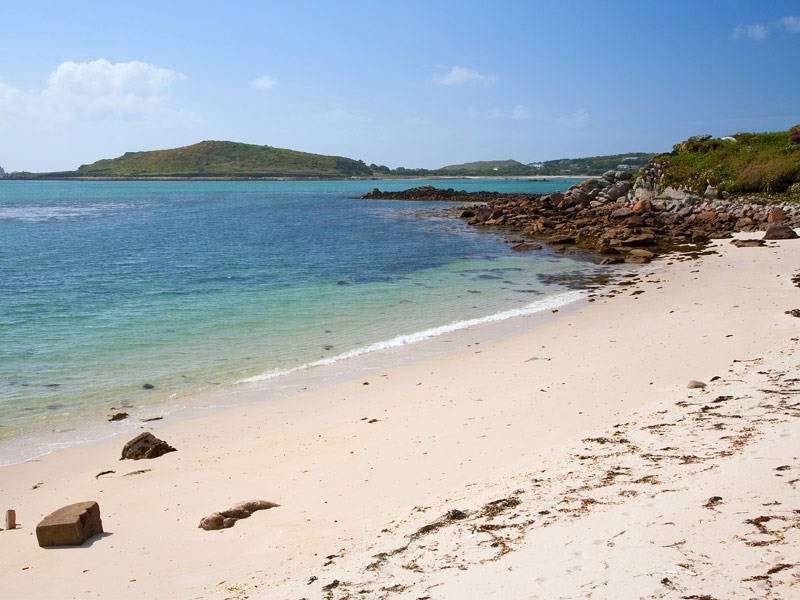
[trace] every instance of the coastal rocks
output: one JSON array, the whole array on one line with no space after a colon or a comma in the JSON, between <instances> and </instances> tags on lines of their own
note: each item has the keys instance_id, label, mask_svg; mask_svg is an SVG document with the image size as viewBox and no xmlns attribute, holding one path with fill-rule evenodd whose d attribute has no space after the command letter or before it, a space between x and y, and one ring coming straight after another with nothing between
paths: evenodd
<instances>
[{"instance_id":1,"label":"coastal rocks","mask_svg":"<svg viewBox=\"0 0 800 600\"><path fill-rule=\"evenodd\" d=\"M242 502L225 511L215 512L201 520L198 527L207 530L216 530L226 528L233 527L237 520L247 518L254 512L280 506L279 504L262 500L253 500L255 501Z\"/></svg>"},{"instance_id":2,"label":"coastal rocks","mask_svg":"<svg viewBox=\"0 0 800 600\"><path fill-rule=\"evenodd\" d=\"M518 252L525 251L541 250L543 248L542 245L538 244L524 242L520 242L511 246L510 249Z\"/></svg>"},{"instance_id":3,"label":"coastal rocks","mask_svg":"<svg viewBox=\"0 0 800 600\"><path fill-rule=\"evenodd\" d=\"M61 508L44 518L36 527L36 534L39 546L43 547L58 546L75 546L80 545L93 536L104 532L103 530L98 502L88 501L73 504Z\"/></svg>"},{"instance_id":4,"label":"coastal rocks","mask_svg":"<svg viewBox=\"0 0 800 600\"><path fill-rule=\"evenodd\" d=\"M739 248L752 247L761 247L766 246L766 242L762 240L751 239L743 240L737 239L733 239L730 243L735 246Z\"/></svg>"},{"instance_id":5,"label":"coastal rocks","mask_svg":"<svg viewBox=\"0 0 800 600\"><path fill-rule=\"evenodd\" d=\"M127 459L135 460L156 458L170 452L177 450L164 441L157 438L150 432L145 432L126 443L122 451L122 455L120 460Z\"/></svg>"},{"instance_id":6,"label":"coastal rocks","mask_svg":"<svg viewBox=\"0 0 800 600\"><path fill-rule=\"evenodd\" d=\"M797 233L788 225L781 223L775 223L768 226L763 239L766 240L773 240L794 239L799 237Z\"/></svg>"},{"instance_id":7,"label":"coastal rocks","mask_svg":"<svg viewBox=\"0 0 800 600\"><path fill-rule=\"evenodd\" d=\"M784 211L780 207L776 207L769 211L767 218L767 223L782 223L786 217Z\"/></svg>"}]
</instances>

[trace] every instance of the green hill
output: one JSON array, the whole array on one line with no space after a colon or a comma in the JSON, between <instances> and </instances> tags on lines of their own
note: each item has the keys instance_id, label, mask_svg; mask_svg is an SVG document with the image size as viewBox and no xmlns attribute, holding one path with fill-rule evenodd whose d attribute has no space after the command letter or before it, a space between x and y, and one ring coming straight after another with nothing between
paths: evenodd
<instances>
[{"instance_id":1,"label":"green hill","mask_svg":"<svg viewBox=\"0 0 800 600\"><path fill-rule=\"evenodd\" d=\"M575 174L600 175L609 170L628 170L632 172L638 172L640 168L648 163L655 153L637 152L624 153L626 154L607 155L579 158L565 158L529 164L534 175L568 175Z\"/></svg>"},{"instance_id":2,"label":"green hill","mask_svg":"<svg viewBox=\"0 0 800 600\"><path fill-rule=\"evenodd\" d=\"M327 156L271 147L224 141L204 141L197 144L174 149L126 153L118 158L100 160L91 164L81 166L73 175L80 177L304 177L333 177L370 176L372 172L363 162L336 156Z\"/></svg>"},{"instance_id":3,"label":"green hill","mask_svg":"<svg viewBox=\"0 0 800 600\"><path fill-rule=\"evenodd\" d=\"M453 171L460 172L487 172L497 169L513 167L522 167L525 165L515 160L510 159L506 160L484 161L472 162L446 166L436 170L439 172Z\"/></svg>"},{"instance_id":4,"label":"green hill","mask_svg":"<svg viewBox=\"0 0 800 600\"><path fill-rule=\"evenodd\" d=\"M772 133L739 133L714 140L711 136L695 136L686 141L674 146L671 153L657 156L653 161L662 165L665 185L690 187L701 193L710 185L734 194L753 193L776 194L788 193L800 199L800 124L787 131Z\"/></svg>"}]
</instances>

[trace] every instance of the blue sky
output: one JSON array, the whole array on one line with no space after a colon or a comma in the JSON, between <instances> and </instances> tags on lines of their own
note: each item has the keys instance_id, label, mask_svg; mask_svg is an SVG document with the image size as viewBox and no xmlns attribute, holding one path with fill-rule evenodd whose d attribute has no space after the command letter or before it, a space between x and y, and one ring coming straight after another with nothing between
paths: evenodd
<instances>
[{"instance_id":1,"label":"blue sky","mask_svg":"<svg viewBox=\"0 0 800 600\"><path fill-rule=\"evenodd\" d=\"M535 1L521 2L312 1L214 2L152 1L57 2L0 0L0 166L9 170L64 170L131 151L177 147L209 139L230 140L345 156L391 167L435 167L469 161L513 158L524 162L635 151L665 151L690 135L783 130L800 122L800 2L773 0L765 2L710 1L632 2Z\"/></svg>"}]
</instances>

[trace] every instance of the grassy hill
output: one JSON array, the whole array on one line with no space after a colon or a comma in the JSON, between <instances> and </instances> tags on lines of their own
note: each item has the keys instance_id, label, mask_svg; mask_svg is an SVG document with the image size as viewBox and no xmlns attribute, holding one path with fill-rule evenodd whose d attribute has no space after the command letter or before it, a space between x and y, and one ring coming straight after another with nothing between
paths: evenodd
<instances>
[{"instance_id":1,"label":"grassy hill","mask_svg":"<svg viewBox=\"0 0 800 600\"><path fill-rule=\"evenodd\" d=\"M663 165L665 185L688 186L702 193L709 184L734 194L752 193L779 194L787 193L800 200L800 124L787 131L772 133L739 133L715 140L707 136L697 136L674 146L672 153L660 155L654 159Z\"/></svg>"},{"instance_id":2,"label":"grassy hill","mask_svg":"<svg viewBox=\"0 0 800 600\"><path fill-rule=\"evenodd\" d=\"M332 177L369 176L372 172L363 162L336 156L327 156L271 147L224 141L204 141L197 144L174 149L139 152L129 152L118 158L101 160L91 164L81 166L73 175L80 177L304 177Z\"/></svg>"},{"instance_id":3,"label":"grassy hill","mask_svg":"<svg viewBox=\"0 0 800 600\"><path fill-rule=\"evenodd\" d=\"M338 156L327 156L271 147L223 141L206 141L193 145L174 149L144 152L129 152L118 158L102 160L80 167L77 172L80 176L133 177L153 176L202 177L331 177L368 176L372 173L362 162Z\"/></svg>"},{"instance_id":4,"label":"grassy hill","mask_svg":"<svg viewBox=\"0 0 800 600\"><path fill-rule=\"evenodd\" d=\"M509 159L507 160L485 161L479 161L453 165L444 166L437 170L437 172L446 172L451 171L460 173L465 172L487 172L496 169L515 167L522 167L525 165L515 160Z\"/></svg>"},{"instance_id":5,"label":"grassy hill","mask_svg":"<svg viewBox=\"0 0 800 600\"><path fill-rule=\"evenodd\" d=\"M638 172L640 168L648 163L657 154L642 152L633 152L629 153L578 158L568 158L532 163L533 170L532 175L565 175L576 174L599 175L609 170L628 170L632 172Z\"/></svg>"}]
</instances>

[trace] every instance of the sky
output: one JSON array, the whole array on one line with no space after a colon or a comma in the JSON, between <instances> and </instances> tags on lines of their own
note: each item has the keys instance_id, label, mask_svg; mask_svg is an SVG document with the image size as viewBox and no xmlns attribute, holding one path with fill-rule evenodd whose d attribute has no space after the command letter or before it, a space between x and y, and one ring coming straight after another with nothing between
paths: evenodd
<instances>
[{"instance_id":1,"label":"sky","mask_svg":"<svg viewBox=\"0 0 800 600\"><path fill-rule=\"evenodd\" d=\"M728 135L741 131L780 131L800 123L800 1L673 0L669 2L561 1L314 1L309 0L205 2L201 0L73 1L0 0L0 165L7 171L63 171L126 152L180 147L206 140L229 140L354 158L379 165L434 168L467 161L513 159L523 162L634 152L661 152L694 134Z\"/></svg>"}]
</instances>

